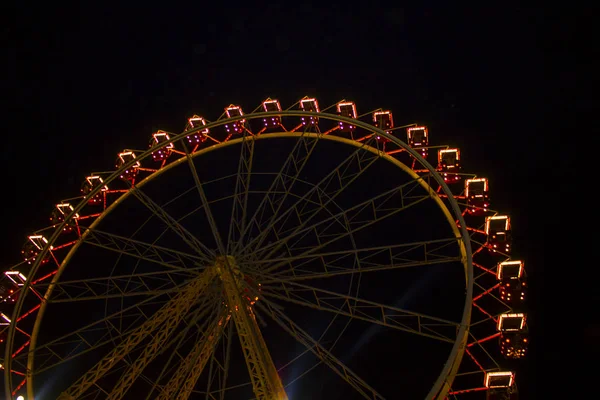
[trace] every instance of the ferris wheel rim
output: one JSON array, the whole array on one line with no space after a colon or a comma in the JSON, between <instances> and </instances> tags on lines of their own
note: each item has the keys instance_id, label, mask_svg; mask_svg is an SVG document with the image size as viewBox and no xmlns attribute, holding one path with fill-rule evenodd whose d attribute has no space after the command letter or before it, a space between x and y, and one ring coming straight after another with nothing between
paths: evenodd
<instances>
[{"instance_id":1,"label":"ferris wheel rim","mask_svg":"<svg viewBox=\"0 0 600 400\"><path fill-rule=\"evenodd\" d=\"M460 359L464 351L464 343L468 336L472 298L473 270L470 237L465 227L459 207L450 190L438 172L418 153L402 141L384 131L362 121L332 114L297 111L283 111L246 114L242 117L214 121L203 127L174 135L169 141L173 143L180 141L186 136L202 129L221 126L228 122L245 119L250 120L275 115L284 117L289 116L313 116L338 122L343 121L374 132L394 143L408 152L426 167L448 197L450 209L435 196L437 206L444 210L446 214L454 214L455 219L451 220L446 215L452 229L460 233L460 238L464 248L464 259L466 290L465 305L457 338L449 355L448 360L427 398L434 398L450 386L447 378L452 375L454 366L460 364ZM284 132L280 133L272 133L256 136L251 140L261 140L269 138L288 137L300 137L307 134L360 147L365 145L353 140L335 136L303 132ZM135 185L139 188L150 182L169 170L185 162L187 157L182 157L159 169ZM215 150L241 143L244 138L236 138L201 149L188 155L194 158ZM420 178L413 170L398 160L370 146L364 146L370 148L414 178ZM90 228L95 226L122 202L133 193L130 189L113 202L92 224ZM74 209L71 215L63 221L51 238L49 244L54 243L58 238L58 234L71 217L85 206L88 197L84 197ZM58 271L53 279L58 279L70 259L71 255L75 253L81 242L80 240L69 252L69 256L62 261ZM106 185L118 178L121 171L130 166L125 164L105 179ZM34 349L39 326L38 322L43 319L43 312L40 308L40 313L36 319L36 327L32 335L32 342ZM10 326L7 343L7 354L12 346L11 338L14 333L14 327ZM13 315L18 315L22 309L23 299L27 296L22 296L18 301ZM43 253L36 260L32 268L32 275L37 270L44 255ZM155 148L150 148L139 156L138 161L149 157ZM87 196L92 196L101 190L96 188ZM47 303L42 302L43 310ZM455 225L458 219L459 225ZM10 390L9 384L6 390ZM29 280L26 285L30 284Z\"/></svg>"}]
</instances>

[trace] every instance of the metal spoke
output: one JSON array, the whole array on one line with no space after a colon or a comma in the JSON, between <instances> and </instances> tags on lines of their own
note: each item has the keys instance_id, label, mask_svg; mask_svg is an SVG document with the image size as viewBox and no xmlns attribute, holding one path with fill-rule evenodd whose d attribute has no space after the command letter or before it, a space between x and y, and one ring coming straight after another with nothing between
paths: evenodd
<instances>
[{"instance_id":1,"label":"metal spoke","mask_svg":"<svg viewBox=\"0 0 600 400\"><path fill-rule=\"evenodd\" d=\"M134 196L175 233L206 262L209 263L214 256L214 252L201 242L165 210L142 191L135 186L132 186L131 190ZM205 203L205 209L207 206Z\"/></svg>"},{"instance_id":2,"label":"metal spoke","mask_svg":"<svg viewBox=\"0 0 600 400\"><path fill-rule=\"evenodd\" d=\"M187 147L185 147L186 151L185 155L193 178L199 195L203 206L210 226L213 234L216 245L219 250L220 254L226 254L224 245L221 238L218 228L205 193L195 165L191 154L187 151Z\"/></svg>"},{"instance_id":3,"label":"metal spoke","mask_svg":"<svg viewBox=\"0 0 600 400\"><path fill-rule=\"evenodd\" d=\"M414 242L389 246L385 246L306 254L268 260L258 260L248 263L254 266L254 273L260 277L262 285L272 282L289 282L324 278L358 273L371 272L458 262L462 260L461 255L449 255L438 252L451 244L456 244L457 238L450 238L428 241ZM279 264L286 263L291 265L290 269L271 274L261 271L270 269L268 264ZM354 257L360 264L355 266L352 260ZM299 262L294 264L294 260Z\"/></svg>"},{"instance_id":4,"label":"metal spoke","mask_svg":"<svg viewBox=\"0 0 600 400\"><path fill-rule=\"evenodd\" d=\"M375 389L370 386L318 342L311 337L308 333L303 330L288 317L268 302L266 306L264 303L258 303L260 308L264 310L279 325L287 332L307 349L320 359L322 363L326 365L355 389L360 394L366 399L377 400L384 400L384 397L379 394Z\"/></svg>"},{"instance_id":5,"label":"metal spoke","mask_svg":"<svg viewBox=\"0 0 600 400\"><path fill-rule=\"evenodd\" d=\"M180 290L177 286L174 286L173 281L157 275L163 275L165 272L145 276L137 275L133 275L117 277L111 277L86 281L73 281L33 285L34 287L53 286L53 297L46 300L48 304L66 303L123 298L138 296L155 296L174 293ZM148 285L148 280L153 281L155 287L151 288ZM185 278L190 279L189 274Z\"/></svg>"},{"instance_id":6,"label":"metal spoke","mask_svg":"<svg viewBox=\"0 0 600 400\"><path fill-rule=\"evenodd\" d=\"M268 190L255 211L248 224L243 231L242 238L249 234L252 236L252 230L256 229L258 233L263 233L262 226L262 218L268 207L269 214L276 216L286 200L298 178L308 161L315 147L319 140L319 136L304 135L305 130L302 135L298 137L294 147L290 153L272 182ZM235 249L237 255L240 248L246 248L241 241Z\"/></svg>"},{"instance_id":7,"label":"metal spoke","mask_svg":"<svg viewBox=\"0 0 600 400\"><path fill-rule=\"evenodd\" d=\"M246 245L242 252L247 253L253 253L252 249L259 249L267 238L269 233L276 228L276 224L284 220L294 212L300 214L304 213L306 205L300 209L300 204L304 201L311 198L316 195L319 199L319 190L328 193L328 191L339 193L346 188L371 165L379 158L379 155L366 151L362 148L367 145L367 140L362 146L357 148L352 154L345 159L296 202L281 214L276 213L270 218L266 227L259 226L261 234ZM352 166L357 167L359 172L349 172ZM276 208L278 212L280 207ZM317 200L321 205L323 204Z\"/></svg>"},{"instance_id":8,"label":"metal spoke","mask_svg":"<svg viewBox=\"0 0 600 400\"><path fill-rule=\"evenodd\" d=\"M409 196L411 189L407 189L405 184L375 197L322 220L311 226L303 228L302 230L296 230L281 241L288 242L294 235L314 233L319 240L319 244L302 250L299 255L303 256L315 253L320 250L335 242L361 230L399 213L430 198L429 194L418 196ZM328 229L340 218L347 218L352 228L350 231L328 234ZM285 262L278 262L268 268L263 272L270 272L275 270L285 264ZM396 202L401 206L390 208L386 207L389 202L393 203ZM281 247L281 245L277 243L265 247L264 252L268 248ZM268 258L258 255L257 258ZM272 249L268 254L274 254Z\"/></svg>"},{"instance_id":9,"label":"metal spoke","mask_svg":"<svg viewBox=\"0 0 600 400\"><path fill-rule=\"evenodd\" d=\"M255 139L244 130L241 146L238 168L238 173L236 179L230 224L228 236L227 249L228 253L241 244L246 227L246 218L248 198L250 189L250 183L253 160L254 148Z\"/></svg>"},{"instance_id":10,"label":"metal spoke","mask_svg":"<svg viewBox=\"0 0 600 400\"><path fill-rule=\"evenodd\" d=\"M83 243L110 251L162 266L171 270L189 271L191 266L195 266L207 263L206 258L176 250L171 249L152 243L152 244L141 241L94 229L86 228L81 229L86 231L82 237Z\"/></svg>"},{"instance_id":11,"label":"metal spoke","mask_svg":"<svg viewBox=\"0 0 600 400\"><path fill-rule=\"evenodd\" d=\"M158 377L152 380L152 387L145 400L155 399L154 392L160 392L164 389L158 384L168 375L179 368L179 361L186 359L180 352L183 345L190 339L188 335L193 328L196 332L201 334L205 329L211 318L204 318L208 315L214 313L218 300L209 296L205 296L204 302L200 304L196 310L192 314L188 323L184 319L185 328L176 334L169 343L164 346L162 352L166 351L170 351L169 359L164 364ZM198 322L203 319L202 325Z\"/></svg>"},{"instance_id":12,"label":"metal spoke","mask_svg":"<svg viewBox=\"0 0 600 400\"><path fill-rule=\"evenodd\" d=\"M254 392L258 400L288 400L285 392L259 328L258 328L255 315L252 308L242 298L240 293L239 280L235 273L235 263L230 255L218 261L217 268L220 272L220 277L223 283L227 304L234 308L232 315L234 320L252 383Z\"/></svg>"},{"instance_id":13,"label":"metal spoke","mask_svg":"<svg viewBox=\"0 0 600 400\"><path fill-rule=\"evenodd\" d=\"M190 371L186 374L180 374L180 376L174 376L173 379L180 379L179 381L175 381L176 387L182 386L177 399L185 400L189 398L195 385L211 355L224 329L228 322L230 317L230 313L222 313L212 328L205 335L202 341L198 341L196 345L184 362L183 362L181 370L186 371ZM159 399L170 400L173 393L165 394L164 396Z\"/></svg>"},{"instance_id":14,"label":"metal spoke","mask_svg":"<svg viewBox=\"0 0 600 400\"><path fill-rule=\"evenodd\" d=\"M293 282L287 283L283 282L277 286L271 285L263 288L263 296L290 302L310 308L331 312L344 316L411 333L454 344L457 330L461 324L455 322L370 301L365 300L355 297L317 288L299 283ZM452 333L451 335L440 333L441 330Z\"/></svg>"},{"instance_id":15,"label":"metal spoke","mask_svg":"<svg viewBox=\"0 0 600 400\"><path fill-rule=\"evenodd\" d=\"M170 344L163 346L163 352L174 344L174 349L170 350L171 354L165 363L158 377L154 380L155 384L146 397L147 400L158 398L153 395L155 391L159 392L159 398L166 392L171 393L174 389L178 391L179 387L176 381L175 376L182 373L182 364L191 353L186 356L182 356L179 352L181 348L188 339L188 335L193 327L197 334L196 337L200 336L204 337L210 323L219 315L215 311L219 302L218 299L213 298L206 302L210 306L197 309L189 323L186 324L185 328L174 337ZM173 374L164 388L158 388L158 384L170 373ZM204 322L200 325L197 322L204 318ZM174 361L177 356L181 360ZM211 315L207 318L205 318L207 315ZM197 337L195 342L198 343Z\"/></svg>"},{"instance_id":16,"label":"metal spoke","mask_svg":"<svg viewBox=\"0 0 600 400\"><path fill-rule=\"evenodd\" d=\"M113 313L99 320L84 326L66 335L54 339L43 345L37 346L33 352L39 357L45 355L51 357L36 368L35 373L39 374L91 351L96 348L101 347L109 343L132 332L122 332L115 336L112 336L107 333L92 341L83 337L87 333L95 333L105 330L100 325L104 323L110 325L119 331L110 320L120 317L133 310L139 310L139 306L152 304L163 294L158 294L142 300L135 304ZM70 349L64 357L59 355L54 349L58 349L61 346L66 346ZM146 318L146 316L141 312L137 319ZM13 359L18 362L22 356L18 356ZM80 350L82 344L85 350ZM180 290L185 284L179 286ZM25 361L28 355L24 355ZM56 360L51 363L52 359Z\"/></svg>"},{"instance_id":17,"label":"metal spoke","mask_svg":"<svg viewBox=\"0 0 600 400\"><path fill-rule=\"evenodd\" d=\"M164 338L168 336L195 302L199 293L205 288L214 277L213 271L209 268L203 274L187 285L182 291L163 307L151 318L138 327L126 340L122 342L109 353L104 358L59 396L59 400L73 400L84 394L100 378L110 370L117 362L121 360L134 348L138 345L155 330L159 332L153 337L152 346L148 346L148 352L156 351ZM137 371L133 367L127 374L123 375L116 387L110 396L122 396L129 387Z\"/></svg>"}]
</instances>

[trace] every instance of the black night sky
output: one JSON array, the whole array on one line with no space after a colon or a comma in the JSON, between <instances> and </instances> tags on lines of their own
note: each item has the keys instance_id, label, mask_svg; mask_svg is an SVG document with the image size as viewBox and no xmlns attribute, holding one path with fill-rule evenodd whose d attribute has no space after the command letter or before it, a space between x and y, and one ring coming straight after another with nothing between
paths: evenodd
<instances>
[{"instance_id":1,"label":"black night sky","mask_svg":"<svg viewBox=\"0 0 600 400\"><path fill-rule=\"evenodd\" d=\"M146 2L143 7L96 5L67 7L48 2L41 6L3 5L2 44L3 144L0 151L3 166L1 268L17 263L24 237L45 222L54 201L76 195L84 176L94 170L111 169L116 153L127 147L144 148L153 130L182 131L186 118L195 113L218 116L229 103L239 103L250 111L268 97L277 98L286 106L309 94L328 106L344 98L356 102L360 113L381 107L393 110L396 124L418 122L429 126L432 141L460 146L467 169L489 177L494 209L502 210L513 217L514 251L526 261L531 286L529 326L532 336L531 353L518 372L521 399L543 398L545 393L566 393L560 382L549 388L549 380L560 381L561 370L570 368L578 357L568 351L572 332L556 328L555 312L573 312L556 293L557 284L570 295L579 291L576 278L565 282L558 273L572 263L574 238L560 236L582 212L573 209L573 176L580 167L573 156L562 152L588 142L588 136L582 136L583 143L572 143L582 126L577 121L592 108L583 105L592 95L587 76L597 71L598 62L579 50L575 35L589 28L562 10L524 8L512 5L455 8L435 2L407 8L353 4L251 6L228 2L222 7L158 7ZM597 352L598 327L588 326L585 345ZM561 323L580 324L567 317Z\"/></svg>"}]
</instances>

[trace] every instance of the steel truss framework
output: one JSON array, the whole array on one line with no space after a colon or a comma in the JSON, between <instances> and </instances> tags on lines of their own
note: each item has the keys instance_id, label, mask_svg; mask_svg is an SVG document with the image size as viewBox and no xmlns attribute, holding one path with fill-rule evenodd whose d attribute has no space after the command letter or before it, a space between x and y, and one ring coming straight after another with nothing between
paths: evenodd
<instances>
[{"instance_id":1,"label":"steel truss framework","mask_svg":"<svg viewBox=\"0 0 600 400\"><path fill-rule=\"evenodd\" d=\"M495 330L501 315L513 315L513 308L496 294L498 266L510 256L492 247L483 217L498 215L488 207L474 217L466 214L473 206L463 189L451 191L446 179L422 157L431 148L448 149L447 145L412 148L396 137L390 122L383 131L355 115L338 115L315 111L285 110L228 115L175 135L160 130L160 140L144 151L124 150L117 170L90 175L84 196L59 202L52 225L30 235L24 261L5 272L14 288L10 301L13 313L2 311L6 398L22 394L34 399L37 379L82 359L92 360L86 370L61 390L60 399L97 398L120 399L145 384L148 398L191 398L224 399L241 385L229 385L233 338L239 342L253 394L258 399L286 399L292 383L321 364L345 381L356 395L369 399L384 399L384 395L343 360L337 347L350 323L379 327L399 335L398 340L414 337L447 344L445 363L425 398L453 398L497 390L489 382L494 373L505 373L488 345L501 334ZM399 307L388 300L367 298L369 277L437 267L462 270L461 307L452 319ZM280 377L285 366L277 368L261 325L267 320L314 357L317 363L288 383ZM366 239L388 222L419 213L424 204L434 205L443 234L414 239L388 237L379 244ZM51 332L53 309L99 303L107 304L102 317L56 332ZM221 176L208 178L197 161L232 149L239 149L236 169ZM111 232L111 216L134 203L150 215L133 233ZM153 197L152 185L185 168L193 185L163 202ZM83 260L77 259L87 251L116 256L117 260L106 276L78 276ZM287 306L332 316L328 327L318 338L286 311ZM278 141L293 143L271 173L259 172L261 150ZM314 170L319 151L327 143L343 150L334 164L315 175ZM382 164L396 172L387 179L394 184L377 188L363 187L365 178ZM196 207L179 214L171 205L194 195ZM163 229L151 239L138 235L151 220ZM199 215L207 235L199 235L186 220ZM335 320L343 318L347 323L328 340L324 340ZM228 224L224 227L220 204L228 204ZM210 189L228 182L226 193ZM494 263L483 257L484 253L493 253ZM515 388L512 374L507 394ZM476 175L457 173L463 180ZM343 290L331 282L346 282Z\"/></svg>"}]
</instances>

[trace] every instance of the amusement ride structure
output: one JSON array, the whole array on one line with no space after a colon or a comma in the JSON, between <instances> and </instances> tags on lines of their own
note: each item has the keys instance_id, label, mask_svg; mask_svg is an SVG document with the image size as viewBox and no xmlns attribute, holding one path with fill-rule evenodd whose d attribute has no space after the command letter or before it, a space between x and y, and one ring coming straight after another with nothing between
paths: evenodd
<instances>
[{"instance_id":1,"label":"amusement ride structure","mask_svg":"<svg viewBox=\"0 0 600 400\"><path fill-rule=\"evenodd\" d=\"M317 399L327 387L339 387L340 398L518 399L514 361L526 355L528 342L525 306L527 282L524 262L511 253L511 216L493 210L493 181L463 169L460 148L432 144L427 127L415 124L395 126L392 111L381 109L359 116L355 102L344 100L322 110L316 98L306 97L285 110L277 99L265 99L255 111L245 113L240 105L231 105L213 122L198 115L190 116L182 133L155 131L145 149L125 149L117 153L115 167L84 176L80 195L54 203L47 225L27 236L20 263L4 269L0 289L0 337L6 399L242 399Z\"/></svg>"}]
</instances>

